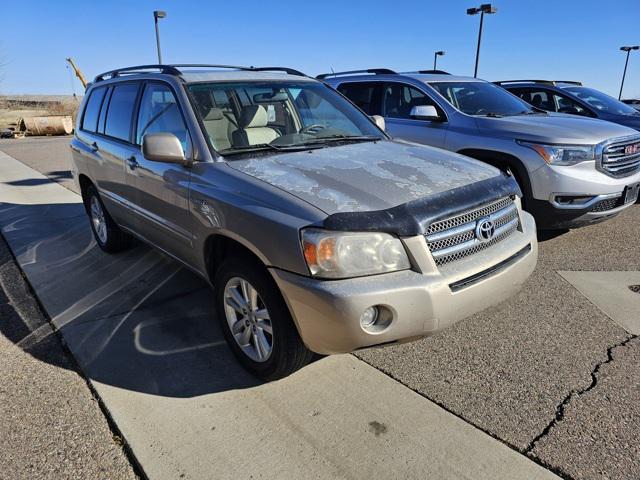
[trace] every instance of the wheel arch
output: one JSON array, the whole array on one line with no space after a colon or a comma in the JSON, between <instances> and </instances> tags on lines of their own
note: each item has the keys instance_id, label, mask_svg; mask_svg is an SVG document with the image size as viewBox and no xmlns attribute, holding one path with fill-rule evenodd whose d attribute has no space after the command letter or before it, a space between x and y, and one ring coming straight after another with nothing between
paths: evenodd
<instances>
[{"instance_id":1,"label":"wheel arch","mask_svg":"<svg viewBox=\"0 0 640 480\"><path fill-rule=\"evenodd\" d=\"M527 169L522 161L515 156L507 153L497 151L480 149L460 149L457 153L482 161L491 165L504 171L511 170L515 178L523 191L524 197L532 198L532 189Z\"/></svg>"},{"instance_id":2,"label":"wheel arch","mask_svg":"<svg viewBox=\"0 0 640 480\"><path fill-rule=\"evenodd\" d=\"M268 264L251 247L242 242L227 235L219 233L215 233L208 236L204 242L203 255L206 271L209 281L213 284L217 269L224 259L233 256L240 257L256 263L266 268Z\"/></svg>"}]
</instances>

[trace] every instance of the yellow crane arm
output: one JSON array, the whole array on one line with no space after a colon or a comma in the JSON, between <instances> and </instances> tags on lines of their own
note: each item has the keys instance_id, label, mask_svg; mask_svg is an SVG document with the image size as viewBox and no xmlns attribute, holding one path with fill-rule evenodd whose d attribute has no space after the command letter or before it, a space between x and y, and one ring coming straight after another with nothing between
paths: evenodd
<instances>
[{"instance_id":1,"label":"yellow crane arm","mask_svg":"<svg viewBox=\"0 0 640 480\"><path fill-rule=\"evenodd\" d=\"M75 74L82 84L84 88L86 88L88 83L82 73L71 58L66 58L66 60L71 66L75 72Z\"/></svg>"}]
</instances>

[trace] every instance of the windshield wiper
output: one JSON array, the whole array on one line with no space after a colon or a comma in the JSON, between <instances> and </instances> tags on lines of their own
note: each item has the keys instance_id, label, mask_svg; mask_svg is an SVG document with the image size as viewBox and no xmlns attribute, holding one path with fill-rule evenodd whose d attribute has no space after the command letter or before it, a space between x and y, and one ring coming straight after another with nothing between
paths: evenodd
<instances>
[{"instance_id":1,"label":"windshield wiper","mask_svg":"<svg viewBox=\"0 0 640 480\"><path fill-rule=\"evenodd\" d=\"M222 150L218 152L224 156L228 156L261 151L275 151L280 152L302 150L308 149L308 147L303 144L293 144L277 145L264 143L242 147L232 147L228 149Z\"/></svg>"},{"instance_id":2,"label":"windshield wiper","mask_svg":"<svg viewBox=\"0 0 640 480\"><path fill-rule=\"evenodd\" d=\"M548 112L547 112L543 110L525 110L520 112L516 115L535 115L539 114L548 115Z\"/></svg>"},{"instance_id":3,"label":"windshield wiper","mask_svg":"<svg viewBox=\"0 0 640 480\"><path fill-rule=\"evenodd\" d=\"M475 115L479 116L494 118L500 118L504 117L504 115L493 112L486 112L488 113L478 114Z\"/></svg>"},{"instance_id":4,"label":"windshield wiper","mask_svg":"<svg viewBox=\"0 0 640 480\"><path fill-rule=\"evenodd\" d=\"M352 135L336 134L327 136L317 137L308 141L304 142L304 144L311 144L324 143L334 141L358 141L356 142L365 141L378 141L383 139L382 137L370 135Z\"/></svg>"}]
</instances>

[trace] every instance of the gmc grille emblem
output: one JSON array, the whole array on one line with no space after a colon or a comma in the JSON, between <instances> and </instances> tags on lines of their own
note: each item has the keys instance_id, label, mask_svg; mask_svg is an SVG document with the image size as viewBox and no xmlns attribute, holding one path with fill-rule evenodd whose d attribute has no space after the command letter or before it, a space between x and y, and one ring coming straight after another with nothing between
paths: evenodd
<instances>
[{"instance_id":1,"label":"gmc grille emblem","mask_svg":"<svg viewBox=\"0 0 640 480\"><path fill-rule=\"evenodd\" d=\"M637 153L640 153L640 144L630 144L632 145L627 145L625 148L625 155L633 155Z\"/></svg>"}]
</instances>

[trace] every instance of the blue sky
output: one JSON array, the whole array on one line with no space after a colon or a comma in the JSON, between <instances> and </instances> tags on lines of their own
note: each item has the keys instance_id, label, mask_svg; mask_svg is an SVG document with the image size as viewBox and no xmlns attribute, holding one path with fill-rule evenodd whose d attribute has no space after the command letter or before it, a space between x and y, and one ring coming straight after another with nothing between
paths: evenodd
<instances>
[{"instance_id":1,"label":"blue sky","mask_svg":"<svg viewBox=\"0 0 640 480\"><path fill-rule=\"evenodd\" d=\"M439 67L457 74L472 75L479 18L465 15L466 8L475 5L472 0L338 1L191 1L149 0L121 1L29 0L3 10L0 20L0 58L4 59L0 93L71 94L71 82L64 58L72 56L88 78L112 68L134 64L155 63L156 57L152 10L167 10L169 16L161 22L163 56L166 63L225 63L251 65L287 65L314 75L325 71L383 66L400 71L432 67L434 50L446 50L446 56L439 58ZM617 96L624 63L624 54L618 50L621 45L640 44L640 0L619 0L607 2L586 0L525 1L521 0L496 0L498 14L486 17L478 76L490 80L521 78L575 79ZM640 96L640 52L632 52L625 88L625 97ZM73 81L76 92L83 91L78 81Z\"/></svg>"}]
</instances>

